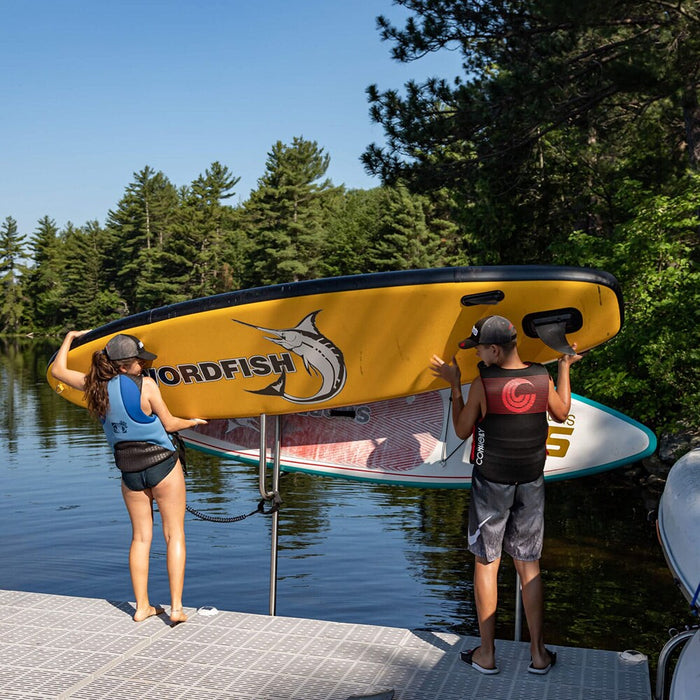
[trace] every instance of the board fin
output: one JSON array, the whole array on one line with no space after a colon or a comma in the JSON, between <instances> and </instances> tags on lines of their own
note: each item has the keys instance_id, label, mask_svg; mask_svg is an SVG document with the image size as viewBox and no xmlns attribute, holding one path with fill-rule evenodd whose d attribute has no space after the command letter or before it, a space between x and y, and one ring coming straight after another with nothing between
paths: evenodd
<instances>
[{"instance_id":1,"label":"board fin","mask_svg":"<svg viewBox=\"0 0 700 700\"><path fill-rule=\"evenodd\" d=\"M564 308L530 314L523 318L523 329L529 337L538 337L549 347L558 352L568 355L576 354L566 338L566 334L580 330L583 324L581 312L574 308Z\"/></svg>"},{"instance_id":2,"label":"board fin","mask_svg":"<svg viewBox=\"0 0 700 700\"><path fill-rule=\"evenodd\" d=\"M555 322L535 324L535 330L538 337L549 347L563 354L570 355L575 355L575 352L567 340L565 335L566 321L555 321Z\"/></svg>"}]
</instances>

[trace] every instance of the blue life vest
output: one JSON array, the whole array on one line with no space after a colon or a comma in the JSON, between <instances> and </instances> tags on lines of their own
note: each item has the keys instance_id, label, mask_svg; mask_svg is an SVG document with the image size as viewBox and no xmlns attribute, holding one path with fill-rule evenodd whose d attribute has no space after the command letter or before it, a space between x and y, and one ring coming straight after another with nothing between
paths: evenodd
<instances>
[{"instance_id":1,"label":"blue life vest","mask_svg":"<svg viewBox=\"0 0 700 700\"><path fill-rule=\"evenodd\" d=\"M108 442L113 449L118 442L148 442L172 451L174 449L172 441L157 415L146 415L141 408L141 395L140 388L133 379L124 374L120 374L110 379L107 385L109 401L109 406L102 424Z\"/></svg>"}]
</instances>

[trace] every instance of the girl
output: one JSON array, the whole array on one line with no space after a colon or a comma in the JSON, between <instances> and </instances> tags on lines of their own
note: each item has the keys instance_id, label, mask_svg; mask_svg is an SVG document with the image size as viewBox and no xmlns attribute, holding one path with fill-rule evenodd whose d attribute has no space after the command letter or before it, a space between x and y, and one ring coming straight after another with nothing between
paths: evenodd
<instances>
[{"instance_id":1,"label":"girl","mask_svg":"<svg viewBox=\"0 0 700 700\"><path fill-rule=\"evenodd\" d=\"M142 374L144 366L157 357L145 349L142 342L134 336L122 334L113 337L103 349L94 353L90 370L87 375L67 367L68 354L73 340L88 331L70 331L66 335L54 361L51 372L54 378L85 393L88 409L101 423L122 474L121 490L132 524L132 538L129 557L129 566L136 603L133 619L138 622L165 611L150 604L148 593L149 557L153 531L153 499L158 504L167 551L166 557L171 599L170 620L174 624L186 621L182 600L186 554L184 524L186 493L184 475L176 451L168 434L206 422L199 418L186 419L173 416L168 409L154 380Z\"/></svg>"}]
</instances>

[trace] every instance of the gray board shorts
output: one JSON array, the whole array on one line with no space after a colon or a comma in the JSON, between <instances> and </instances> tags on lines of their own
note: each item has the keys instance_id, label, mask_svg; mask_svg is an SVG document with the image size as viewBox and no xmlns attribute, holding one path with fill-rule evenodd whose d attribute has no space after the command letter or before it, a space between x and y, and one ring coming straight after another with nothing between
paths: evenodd
<instances>
[{"instance_id":1,"label":"gray board shorts","mask_svg":"<svg viewBox=\"0 0 700 700\"><path fill-rule=\"evenodd\" d=\"M472 474L472 485L469 512L468 549L476 556L489 562L499 559L503 550L514 559L525 561L535 561L540 559L542 550L544 530L544 475L531 482L516 484L505 484L490 481L481 476L475 468Z\"/></svg>"}]
</instances>

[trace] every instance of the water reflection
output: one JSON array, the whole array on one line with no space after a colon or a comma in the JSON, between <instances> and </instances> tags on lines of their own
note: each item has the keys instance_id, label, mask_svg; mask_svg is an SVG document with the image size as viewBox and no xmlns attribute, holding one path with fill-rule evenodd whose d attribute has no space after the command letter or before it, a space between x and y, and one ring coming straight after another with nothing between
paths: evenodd
<instances>
[{"instance_id":1,"label":"water reflection","mask_svg":"<svg viewBox=\"0 0 700 700\"><path fill-rule=\"evenodd\" d=\"M446 490L421 490L361 483L294 473L282 478L278 599L277 614L477 634L472 591L473 561L465 547L469 492ZM44 378L47 362L59 341L0 340L0 396L3 464L0 470L0 530L3 534L0 587L122 600L132 598L127 563L130 529L119 491L119 478L99 428L85 411L53 395ZM673 584L647 513L660 494L648 491L622 471L547 485L546 538L542 564L546 583L548 640L552 643L621 650L634 647L651 656L652 667L669 628L691 621L682 597ZM256 514L234 524L212 524L188 517L187 604L266 614L268 608L270 518ZM192 507L221 518L254 512L259 498L256 468L189 451L188 499ZM499 588L498 637L513 638L515 571L505 558ZM151 588L156 601L168 600L163 543L155 538Z\"/></svg>"}]
</instances>

